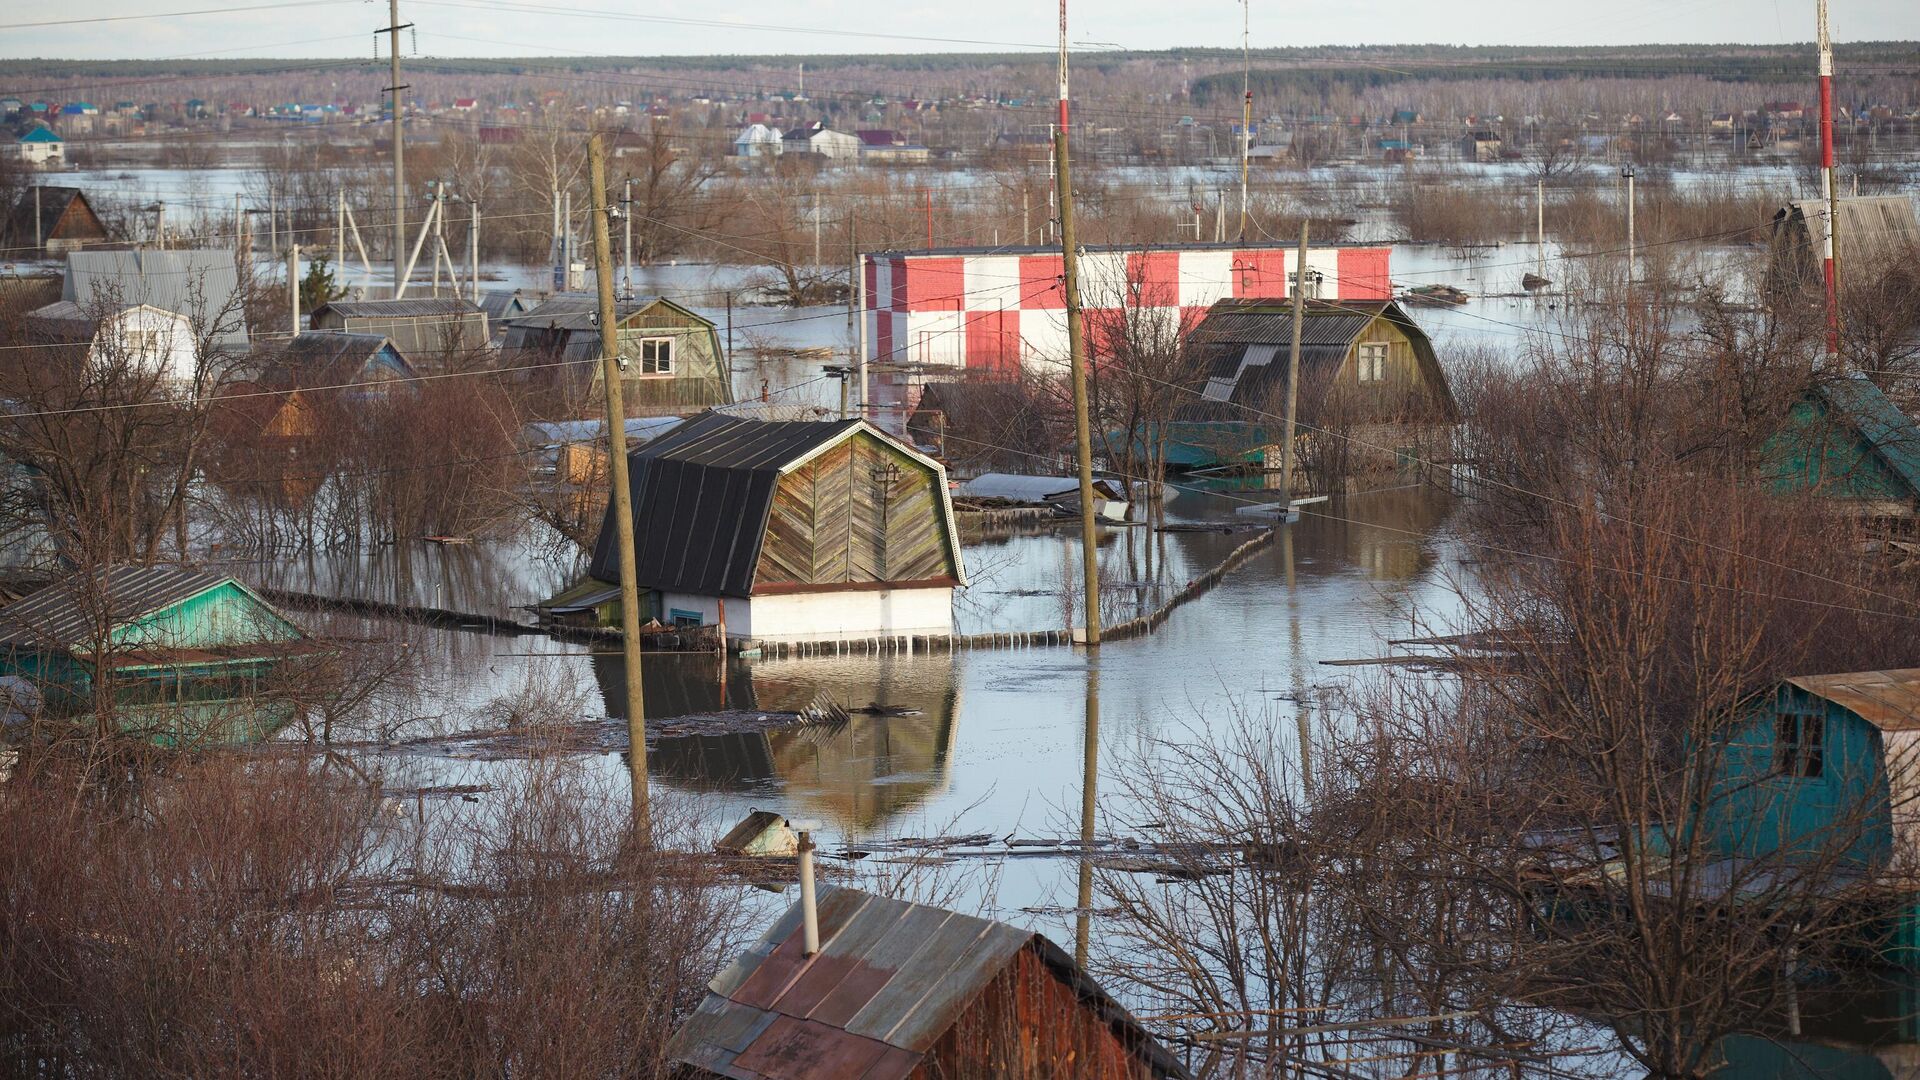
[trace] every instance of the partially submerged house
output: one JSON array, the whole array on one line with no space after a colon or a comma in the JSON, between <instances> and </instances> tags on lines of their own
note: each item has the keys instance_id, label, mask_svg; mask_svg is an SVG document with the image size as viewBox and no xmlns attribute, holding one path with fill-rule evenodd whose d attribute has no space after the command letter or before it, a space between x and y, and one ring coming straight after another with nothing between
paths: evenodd
<instances>
[{"instance_id":1,"label":"partially submerged house","mask_svg":"<svg viewBox=\"0 0 1920 1080\"><path fill-rule=\"evenodd\" d=\"M1789 410L1782 428L1767 440L1761 450L1778 492L1815 494L1864 515L1910 518L1920 509L1920 426L1890 401L1866 375L1855 375L1817 380Z\"/></svg>"},{"instance_id":2,"label":"partially submerged house","mask_svg":"<svg viewBox=\"0 0 1920 1080\"><path fill-rule=\"evenodd\" d=\"M1071 1076L1091 1080L1184 1080L1186 1070L1052 941L1032 931L847 888L822 887L817 905L818 951L807 955L801 904L793 905L755 944L709 984L709 993L669 1043L668 1054L693 1076L794 1080L833 1077L897 1080L984 1076L1022 1078Z\"/></svg>"},{"instance_id":3,"label":"partially submerged house","mask_svg":"<svg viewBox=\"0 0 1920 1080\"><path fill-rule=\"evenodd\" d=\"M490 342L486 312L469 300L457 297L410 297L399 299L339 300L319 305L309 314L309 325L312 330L377 335L387 338L416 365L455 354L485 350Z\"/></svg>"},{"instance_id":4,"label":"partially submerged house","mask_svg":"<svg viewBox=\"0 0 1920 1080\"><path fill-rule=\"evenodd\" d=\"M628 416L685 415L733 402L731 377L715 323L662 296L646 296L616 302L620 354L624 361L623 405ZM501 345L502 366L528 368L523 377L549 386L577 411L601 411L589 405L600 396L604 365L594 362L602 357L597 297L572 294L552 297L524 315L510 321Z\"/></svg>"},{"instance_id":5,"label":"partially submerged house","mask_svg":"<svg viewBox=\"0 0 1920 1080\"><path fill-rule=\"evenodd\" d=\"M151 381L153 390L167 397L190 397L200 363L197 338L192 320L185 314L148 304L84 307L66 299L32 311L23 322L23 330L34 345L71 346L75 357L98 373L119 372Z\"/></svg>"},{"instance_id":6,"label":"partially submerged house","mask_svg":"<svg viewBox=\"0 0 1920 1080\"><path fill-rule=\"evenodd\" d=\"M969 499L1020 506L1048 508L1063 513L1078 514L1080 505L1078 477L996 473L983 473L959 485L954 494ZM1096 515L1104 520L1125 521L1129 508L1128 495L1122 483L1104 478L1094 478L1092 485Z\"/></svg>"},{"instance_id":7,"label":"partially submerged house","mask_svg":"<svg viewBox=\"0 0 1920 1080\"><path fill-rule=\"evenodd\" d=\"M272 690L272 677L279 663L318 651L303 631L255 592L232 577L168 565L134 566L122 565L61 580L0 609L0 675L21 678L36 686L49 716L81 714L97 706L96 694L109 685L118 724L162 741L232 740L264 733L292 719L290 709Z\"/></svg>"},{"instance_id":8,"label":"partially submerged house","mask_svg":"<svg viewBox=\"0 0 1920 1080\"><path fill-rule=\"evenodd\" d=\"M1309 301L1304 309L1296 429L1298 467L1308 475L1294 478L1292 490L1304 490L1309 479L1320 485L1337 485L1373 474L1397 472L1431 455L1460 415L1427 333L1394 301ZM1173 468L1205 468L1236 464L1274 469L1280 466L1291 350L1293 306L1285 300L1233 299L1217 301L1185 338L1205 382L1199 386L1200 400L1183 408L1167 430L1167 464Z\"/></svg>"},{"instance_id":9,"label":"partially submerged house","mask_svg":"<svg viewBox=\"0 0 1920 1080\"><path fill-rule=\"evenodd\" d=\"M277 351L263 358L256 379L231 384L222 399L217 428L227 442L251 449L288 448L291 444L314 437L325 431L328 411L354 409L388 400L397 393L412 393L418 373L393 343L383 335L307 331L295 336Z\"/></svg>"},{"instance_id":10,"label":"partially submerged house","mask_svg":"<svg viewBox=\"0 0 1920 1080\"><path fill-rule=\"evenodd\" d=\"M15 249L32 248L50 254L62 254L108 240L108 231L80 188L37 185L24 191L13 209L8 230L8 244Z\"/></svg>"},{"instance_id":11,"label":"partially submerged house","mask_svg":"<svg viewBox=\"0 0 1920 1080\"><path fill-rule=\"evenodd\" d=\"M731 642L785 642L886 637L944 637L952 632L952 592L966 581L944 468L863 420L762 422L709 412L694 418L629 454L638 579L649 617L669 626L713 626ZM610 502L591 560L589 575L603 582L619 581L616 526Z\"/></svg>"},{"instance_id":12,"label":"partially submerged house","mask_svg":"<svg viewBox=\"0 0 1920 1080\"><path fill-rule=\"evenodd\" d=\"M1735 860L1765 859L1789 866L1797 859L1852 869L1863 882L1889 870L1904 876L1920 870L1920 716L1920 668L1791 677L1751 701L1713 756L1709 802L1700 822L1702 845L1713 856ZM1920 897L1909 888L1886 916L1885 958L1904 966L1920 968Z\"/></svg>"},{"instance_id":13,"label":"partially submerged house","mask_svg":"<svg viewBox=\"0 0 1920 1080\"><path fill-rule=\"evenodd\" d=\"M1833 201L1838 223L1835 238L1837 252L1845 267L1839 282L1843 291L1855 284L1870 282L1892 269L1910 267L1920 255L1920 222L1910 195L1842 196ZM1779 293L1796 290L1813 291L1824 287L1823 250L1832 216L1823 200L1789 202L1774 213L1769 234L1768 292Z\"/></svg>"}]
</instances>

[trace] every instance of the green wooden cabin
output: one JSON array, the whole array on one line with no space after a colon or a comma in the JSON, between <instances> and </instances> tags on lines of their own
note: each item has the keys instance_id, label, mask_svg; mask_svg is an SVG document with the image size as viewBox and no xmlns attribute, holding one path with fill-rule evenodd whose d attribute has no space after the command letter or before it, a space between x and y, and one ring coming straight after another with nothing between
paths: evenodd
<instances>
[{"instance_id":1,"label":"green wooden cabin","mask_svg":"<svg viewBox=\"0 0 1920 1080\"><path fill-rule=\"evenodd\" d=\"M1835 852L1866 881L1920 854L1920 730L1920 669L1793 677L1751 702L1714 759L1710 797L1698 823L1707 853L1733 860L1819 858ZM1920 966L1920 893L1888 913L1885 958L1902 966Z\"/></svg>"},{"instance_id":2,"label":"green wooden cabin","mask_svg":"<svg viewBox=\"0 0 1920 1080\"><path fill-rule=\"evenodd\" d=\"M1791 408L1781 429L1763 444L1762 455L1771 472L1775 489L1783 493L1809 492L1849 504L1863 512L1909 517L1920 504L1920 429L1867 378L1859 375L1817 382Z\"/></svg>"},{"instance_id":3,"label":"green wooden cabin","mask_svg":"<svg viewBox=\"0 0 1920 1080\"><path fill-rule=\"evenodd\" d=\"M1308 301L1303 313L1297 408L1302 459L1313 457L1316 428L1363 438L1366 444L1387 447L1378 461L1351 461L1350 472L1399 468L1395 448L1410 448L1457 422L1458 410L1429 336L1398 304L1390 301L1344 302ZM1202 399L1183 408L1167 429L1169 466L1191 468L1244 464L1277 467L1282 454L1276 443L1284 427L1293 320L1291 302L1271 299L1226 299L1215 303L1185 338L1205 381L1195 387Z\"/></svg>"},{"instance_id":4,"label":"green wooden cabin","mask_svg":"<svg viewBox=\"0 0 1920 1080\"><path fill-rule=\"evenodd\" d=\"M162 566L118 566L56 582L0 609L0 675L25 679L37 689L44 715L83 717L94 709L108 669L119 726L166 744L240 741L269 733L292 719L291 708L273 692L271 677L277 665L292 657L316 651L305 632L233 577Z\"/></svg>"},{"instance_id":5,"label":"green wooden cabin","mask_svg":"<svg viewBox=\"0 0 1920 1080\"><path fill-rule=\"evenodd\" d=\"M620 300L616 305L621 355L624 359L623 404L628 417L690 414L734 402L730 373L716 324L689 309L659 296ZM501 345L503 366L531 368L531 378L551 385L575 414L593 415L582 410L601 397L602 365L591 362L602 356L596 297L570 294L551 297L526 314L509 320Z\"/></svg>"}]
</instances>

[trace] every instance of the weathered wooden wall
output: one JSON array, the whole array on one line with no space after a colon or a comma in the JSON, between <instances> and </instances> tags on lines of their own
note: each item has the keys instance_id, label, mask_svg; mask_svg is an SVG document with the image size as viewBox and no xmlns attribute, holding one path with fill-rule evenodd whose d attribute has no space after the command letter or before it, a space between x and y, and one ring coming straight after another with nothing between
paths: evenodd
<instances>
[{"instance_id":1,"label":"weathered wooden wall","mask_svg":"<svg viewBox=\"0 0 1920 1080\"><path fill-rule=\"evenodd\" d=\"M915 582L957 577L957 569L936 472L861 432L782 478L776 494L756 575L756 592L763 588Z\"/></svg>"}]
</instances>

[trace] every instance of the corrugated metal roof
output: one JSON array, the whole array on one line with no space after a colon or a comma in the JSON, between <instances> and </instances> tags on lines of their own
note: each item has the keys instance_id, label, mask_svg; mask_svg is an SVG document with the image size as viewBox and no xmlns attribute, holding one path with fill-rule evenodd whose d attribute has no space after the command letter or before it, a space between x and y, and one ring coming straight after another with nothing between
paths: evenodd
<instances>
[{"instance_id":1,"label":"corrugated metal roof","mask_svg":"<svg viewBox=\"0 0 1920 1080\"><path fill-rule=\"evenodd\" d=\"M346 318L388 319L403 318L428 318L483 313L482 309L466 299L453 297L420 297L414 298L365 300L357 301L333 301L316 307L310 315L317 321L329 313Z\"/></svg>"},{"instance_id":2,"label":"corrugated metal roof","mask_svg":"<svg viewBox=\"0 0 1920 1080\"><path fill-rule=\"evenodd\" d=\"M1817 384L1814 390L1870 444L1878 455L1907 485L1911 494L1920 496L1920 426L1889 400L1866 375L1854 375Z\"/></svg>"},{"instance_id":3,"label":"corrugated metal roof","mask_svg":"<svg viewBox=\"0 0 1920 1080\"><path fill-rule=\"evenodd\" d=\"M1185 1078L1185 1070L1118 1005L1043 936L1004 924L845 888L822 887L818 904L819 953L803 956L800 906L794 904L755 944L710 983L709 994L668 1045L673 1060L721 1075L759 1080L806 1080L851 1077L884 1080L907 1077L968 1007L1023 950L1033 948L1055 975L1073 987L1080 1000L1131 1045L1153 1076Z\"/></svg>"},{"instance_id":4,"label":"corrugated metal roof","mask_svg":"<svg viewBox=\"0 0 1920 1080\"><path fill-rule=\"evenodd\" d=\"M119 626L148 614L182 603L234 579L171 565L139 566L119 565L95 573L90 581L77 575L45 587L0 610L0 646L64 648L88 647L99 630Z\"/></svg>"},{"instance_id":5,"label":"corrugated metal roof","mask_svg":"<svg viewBox=\"0 0 1920 1080\"><path fill-rule=\"evenodd\" d=\"M1866 672L1790 677L1786 682L1813 695L1845 708L1882 731L1920 731L1920 669L1899 669Z\"/></svg>"},{"instance_id":6,"label":"corrugated metal roof","mask_svg":"<svg viewBox=\"0 0 1920 1080\"><path fill-rule=\"evenodd\" d=\"M245 317L236 300L241 291L232 251L188 250L161 251L127 250L70 252L61 299L75 302L85 312L107 305L119 308L144 304L183 315L198 322L219 323L207 326L218 346L243 348L249 343Z\"/></svg>"}]
</instances>

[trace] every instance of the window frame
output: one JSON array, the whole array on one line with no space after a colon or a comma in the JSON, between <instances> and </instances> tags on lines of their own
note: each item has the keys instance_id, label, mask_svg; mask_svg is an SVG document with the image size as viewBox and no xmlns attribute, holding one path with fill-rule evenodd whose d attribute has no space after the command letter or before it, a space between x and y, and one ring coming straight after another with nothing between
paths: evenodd
<instances>
[{"instance_id":1,"label":"window frame","mask_svg":"<svg viewBox=\"0 0 1920 1080\"><path fill-rule=\"evenodd\" d=\"M1773 728L1771 776L1776 779L1794 781L1805 780L1820 781L1825 779L1825 713L1816 711L1784 710L1775 713Z\"/></svg>"},{"instance_id":2,"label":"window frame","mask_svg":"<svg viewBox=\"0 0 1920 1080\"><path fill-rule=\"evenodd\" d=\"M1357 345L1356 358L1357 381L1361 383L1375 383L1387 381L1387 362L1391 354L1389 342L1362 342Z\"/></svg>"},{"instance_id":3,"label":"window frame","mask_svg":"<svg viewBox=\"0 0 1920 1080\"><path fill-rule=\"evenodd\" d=\"M638 367L638 374L645 376L670 376L674 374L675 354L675 338L671 336L648 336L637 339L638 350L635 357ZM647 355L650 346L664 352L664 362L658 354L650 361Z\"/></svg>"}]
</instances>

